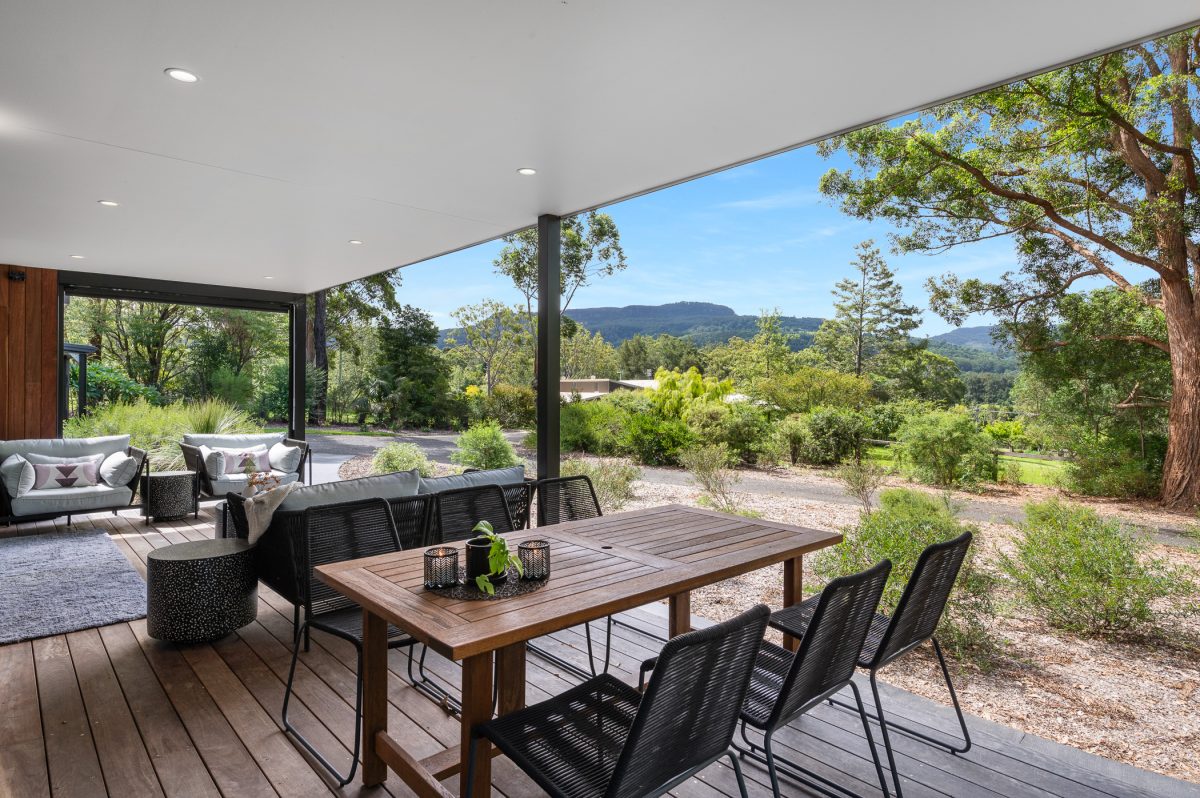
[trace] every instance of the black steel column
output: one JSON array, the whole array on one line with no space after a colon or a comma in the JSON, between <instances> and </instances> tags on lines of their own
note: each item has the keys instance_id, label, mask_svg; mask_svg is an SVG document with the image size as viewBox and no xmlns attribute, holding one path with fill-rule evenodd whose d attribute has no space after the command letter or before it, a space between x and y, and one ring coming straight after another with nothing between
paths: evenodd
<instances>
[{"instance_id":1,"label":"black steel column","mask_svg":"<svg viewBox=\"0 0 1200 798\"><path fill-rule=\"evenodd\" d=\"M537 381L537 475L539 479L560 476L560 387L561 221L559 216L543 215L538 217L538 319L536 365Z\"/></svg>"},{"instance_id":2,"label":"black steel column","mask_svg":"<svg viewBox=\"0 0 1200 798\"><path fill-rule=\"evenodd\" d=\"M307 324L307 298L301 298L292 304L289 314L290 407L289 420L289 437L298 440L305 440Z\"/></svg>"},{"instance_id":3,"label":"black steel column","mask_svg":"<svg viewBox=\"0 0 1200 798\"><path fill-rule=\"evenodd\" d=\"M77 414L80 418L85 415L87 411L87 352L82 352L77 355L78 370L77 371L78 405Z\"/></svg>"}]
</instances>

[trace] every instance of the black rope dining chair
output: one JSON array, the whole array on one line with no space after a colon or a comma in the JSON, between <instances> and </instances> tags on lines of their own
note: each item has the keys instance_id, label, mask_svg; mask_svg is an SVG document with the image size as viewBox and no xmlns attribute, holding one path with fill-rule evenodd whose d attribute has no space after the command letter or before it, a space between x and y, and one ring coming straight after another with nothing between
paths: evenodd
<instances>
[{"instance_id":1,"label":"black rope dining chair","mask_svg":"<svg viewBox=\"0 0 1200 798\"><path fill-rule=\"evenodd\" d=\"M468 764L468 793L472 785L480 743L488 739L550 795L559 798L641 797L662 795L722 758L730 758L743 798L747 794L740 764L729 749L769 614L762 604L728 621L674 638L662 649L644 694L609 674L601 674L553 698L473 727Z\"/></svg>"},{"instance_id":2,"label":"black rope dining chair","mask_svg":"<svg viewBox=\"0 0 1200 798\"><path fill-rule=\"evenodd\" d=\"M849 791L809 769L774 752L773 737L778 730L849 685L855 698L883 795L888 796L887 784L859 690L853 681L857 660L870 628L891 569L890 561L885 560L864 572L832 580L817 597L808 631L796 652L765 641L759 651L741 718L742 745L737 746L739 753L766 765L775 798L780 798L779 774L783 773L822 794L835 797ZM754 727L764 736L761 745L752 741L746 727Z\"/></svg>"},{"instance_id":3,"label":"black rope dining chair","mask_svg":"<svg viewBox=\"0 0 1200 798\"><path fill-rule=\"evenodd\" d=\"M890 617L876 612L858 660L858 665L869 670L869 680L877 712L869 717L880 724L885 749L892 774L897 798L901 798L902 791L888 729L894 729L955 754L967 753L972 744L966 722L942 650L935 633L972 541L972 533L968 531L954 539L929 546L922 552L899 600ZM962 744L945 742L915 729L886 719L877 682L877 674L882 669L927 640L932 643L964 738ZM789 635L803 639L809 628L815 607L810 598L803 603L772 613L771 626ZM840 707L849 708L844 702L836 701Z\"/></svg>"},{"instance_id":4,"label":"black rope dining chair","mask_svg":"<svg viewBox=\"0 0 1200 798\"><path fill-rule=\"evenodd\" d=\"M577 520L602 517L600 505L590 478L585 475L547 478L538 481L536 486L537 522L539 527ZM613 617L606 618L606 636L603 668L597 669L595 659L590 623L583 623L588 659L587 670L532 642L527 645L528 650L549 662L584 679L608 672L610 666Z\"/></svg>"},{"instance_id":5,"label":"black rope dining chair","mask_svg":"<svg viewBox=\"0 0 1200 798\"><path fill-rule=\"evenodd\" d=\"M514 531L516 527L513 522L503 488L499 485L483 485L447 490L437 494L436 528L431 543L445 543L463 541L478 536L473 530L478 521L487 520L492 524L494 533L500 534Z\"/></svg>"},{"instance_id":6,"label":"black rope dining chair","mask_svg":"<svg viewBox=\"0 0 1200 798\"><path fill-rule=\"evenodd\" d=\"M308 508L304 511L303 536L289 538L297 582L296 590L303 608L304 618L300 631L307 640L309 629L316 629L348 641L354 645L357 655L356 670L355 726L352 760L349 772L344 775L294 727L289 718L289 707L293 690L296 667L301 651L298 634L292 657L283 700L282 719L284 729L305 749L343 786L353 780L360 756L363 679L362 664L362 610L360 606L317 578L314 570L317 566L400 551L401 543L388 501L378 498ZM387 639L388 649L404 647L408 649L411 676L412 648L416 641L396 628L389 625ZM438 700L443 698L441 689L430 682L415 680L413 686Z\"/></svg>"}]
</instances>

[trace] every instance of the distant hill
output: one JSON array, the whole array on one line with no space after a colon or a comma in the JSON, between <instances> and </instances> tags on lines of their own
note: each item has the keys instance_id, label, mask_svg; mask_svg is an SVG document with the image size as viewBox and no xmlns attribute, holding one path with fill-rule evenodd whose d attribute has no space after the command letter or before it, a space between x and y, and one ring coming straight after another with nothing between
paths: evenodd
<instances>
[{"instance_id":1,"label":"distant hill","mask_svg":"<svg viewBox=\"0 0 1200 798\"><path fill-rule=\"evenodd\" d=\"M994 341L992 334L996 327L991 325L986 326L960 327L941 334L928 337L931 342L941 342L957 346L981 349L989 351L995 351L1004 349Z\"/></svg>"},{"instance_id":2,"label":"distant hill","mask_svg":"<svg viewBox=\"0 0 1200 798\"><path fill-rule=\"evenodd\" d=\"M656 336L664 333L690 338L699 346L724 342L736 335L747 339L756 333L757 315L740 315L727 306L704 302L679 302L660 305L634 305L622 307L581 308L568 310L567 315L591 331L600 332L606 340L615 345L638 334ZM780 319L783 330L798 336L801 347L807 344L823 320L819 318L785 316Z\"/></svg>"}]
</instances>

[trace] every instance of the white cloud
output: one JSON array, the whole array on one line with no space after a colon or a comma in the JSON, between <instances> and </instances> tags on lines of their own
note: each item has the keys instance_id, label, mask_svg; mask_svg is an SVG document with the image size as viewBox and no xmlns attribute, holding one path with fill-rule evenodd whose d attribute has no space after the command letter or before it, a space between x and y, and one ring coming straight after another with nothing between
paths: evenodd
<instances>
[{"instance_id":1,"label":"white cloud","mask_svg":"<svg viewBox=\"0 0 1200 798\"><path fill-rule=\"evenodd\" d=\"M727 209L760 211L811 206L817 203L821 198L821 193L809 190L794 190L722 203L717 207Z\"/></svg>"}]
</instances>

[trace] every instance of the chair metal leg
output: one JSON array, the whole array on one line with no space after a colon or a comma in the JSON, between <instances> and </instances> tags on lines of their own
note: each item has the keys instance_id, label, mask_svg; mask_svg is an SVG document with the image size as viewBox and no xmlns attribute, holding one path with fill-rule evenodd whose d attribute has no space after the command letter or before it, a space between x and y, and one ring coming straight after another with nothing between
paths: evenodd
<instances>
[{"instance_id":1,"label":"chair metal leg","mask_svg":"<svg viewBox=\"0 0 1200 798\"><path fill-rule=\"evenodd\" d=\"M891 769L896 798L902 798L902 788L893 750L890 741L887 722L884 715L877 684L876 673L872 671L869 678L873 696L875 702L878 720L881 731L889 765Z\"/></svg>"},{"instance_id":2,"label":"chair metal leg","mask_svg":"<svg viewBox=\"0 0 1200 798\"><path fill-rule=\"evenodd\" d=\"M418 664L417 675L413 671L414 658L413 653L414 645L408 647L408 661L407 666L409 682L414 688L438 704L445 711L453 716L461 716L462 706L460 701L451 695L439 685L425 672L424 663L428 649L423 646Z\"/></svg>"},{"instance_id":3,"label":"chair metal leg","mask_svg":"<svg viewBox=\"0 0 1200 798\"><path fill-rule=\"evenodd\" d=\"M739 759L732 750L727 753L732 765L739 789L741 798L748 798L747 788Z\"/></svg>"},{"instance_id":4,"label":"chair metal leg","mask_svg":"<svg viewBox=\"0 0 1200 798\"><path fill-rule=\"evenodd\" d=\"M479 737L472 736L469 748L467 779L467 788L464 794L469 795L474 794L473 786L476 770L476 760Z\"/></svg>"},{"instance_id":5,"label":"chair metal leg","mask_svg":"<svg viewBox=\"0 0 1200 798\"><path fill-rule=\"evenodd\" d=\"M352 781L357 770L361 750L363 675L361 646L356 644L357 659L356 672L356 688L354 738L351 769L344 775L317 750L290 722L288 711L293 688L295 673L299 655L299 648L294 646L284 697L282 712L282 721L285 731L324 767L337 781L338 787L343 787ZM303 631L307 631L308 626L306 622Z\"/></svg>"},{"instance_id":6,"label":"chair metal leg","mask_svg":"<svg viewBox=\"0 0 1200 798\"><path fill-rule=\"evenodd\" d=\"M747 724L743 721L740 725L744 747L735 740L732 745L740 757L747 757L767 767L774 798L781 798L779 779L780 774L799 782L814 791L830 798L845 798L849 796L857 798L857 794L838 784L793 761L776 754L772 747L773 730L760 730L763 734L763 743L759 745L753 742L747 734ZM873 742L873 738L868 737L868 742L876 762L877 772L881 780L881 786L886 784ZM884 785L883 793L884 798L888 798L888 792Z\"/></svg>"},{"instance_id":7,"label":"chair metal leg","mask_svg":"<svg viewBox=\"0 0 1200 798\"><path fill-rule=\"evenodd\" d=\"M670 642L666 636L657 634L652 632L647 632L637 627L618 618L614 618L613 623L631 630L655 640L663 643Z\"/></svg>"},{"instance_id":8,"label":"chair metal leg","mask_svg":"<svg viewBox=\"0 0 1200 798\"><path fill-rule=\"evenodd\" d=\"M527 650L550 663L585 680L599 675L596 666L590 627L590 623L585 623L584 627L588 656L588 669L583 668L562 658L546 649L535 645L531 642L527 643ZM607 624L606 633L605 653L602 672L607 673L610 668L612 628L615 621L610 617Z\"/></svg>"},{"instance_id":9,"label":"chair metal leg","mask_svg":"<svg viewBox=\"0 0 1200 798\"><path fill-rule=\"evenodd\" d=\"M888 797L889 789L874 740L865 706L862 700L861 694L856 684L851 680L850 686L853 693L870 751L880 784L883 795Z\"/></svg>"}]
</instances>

